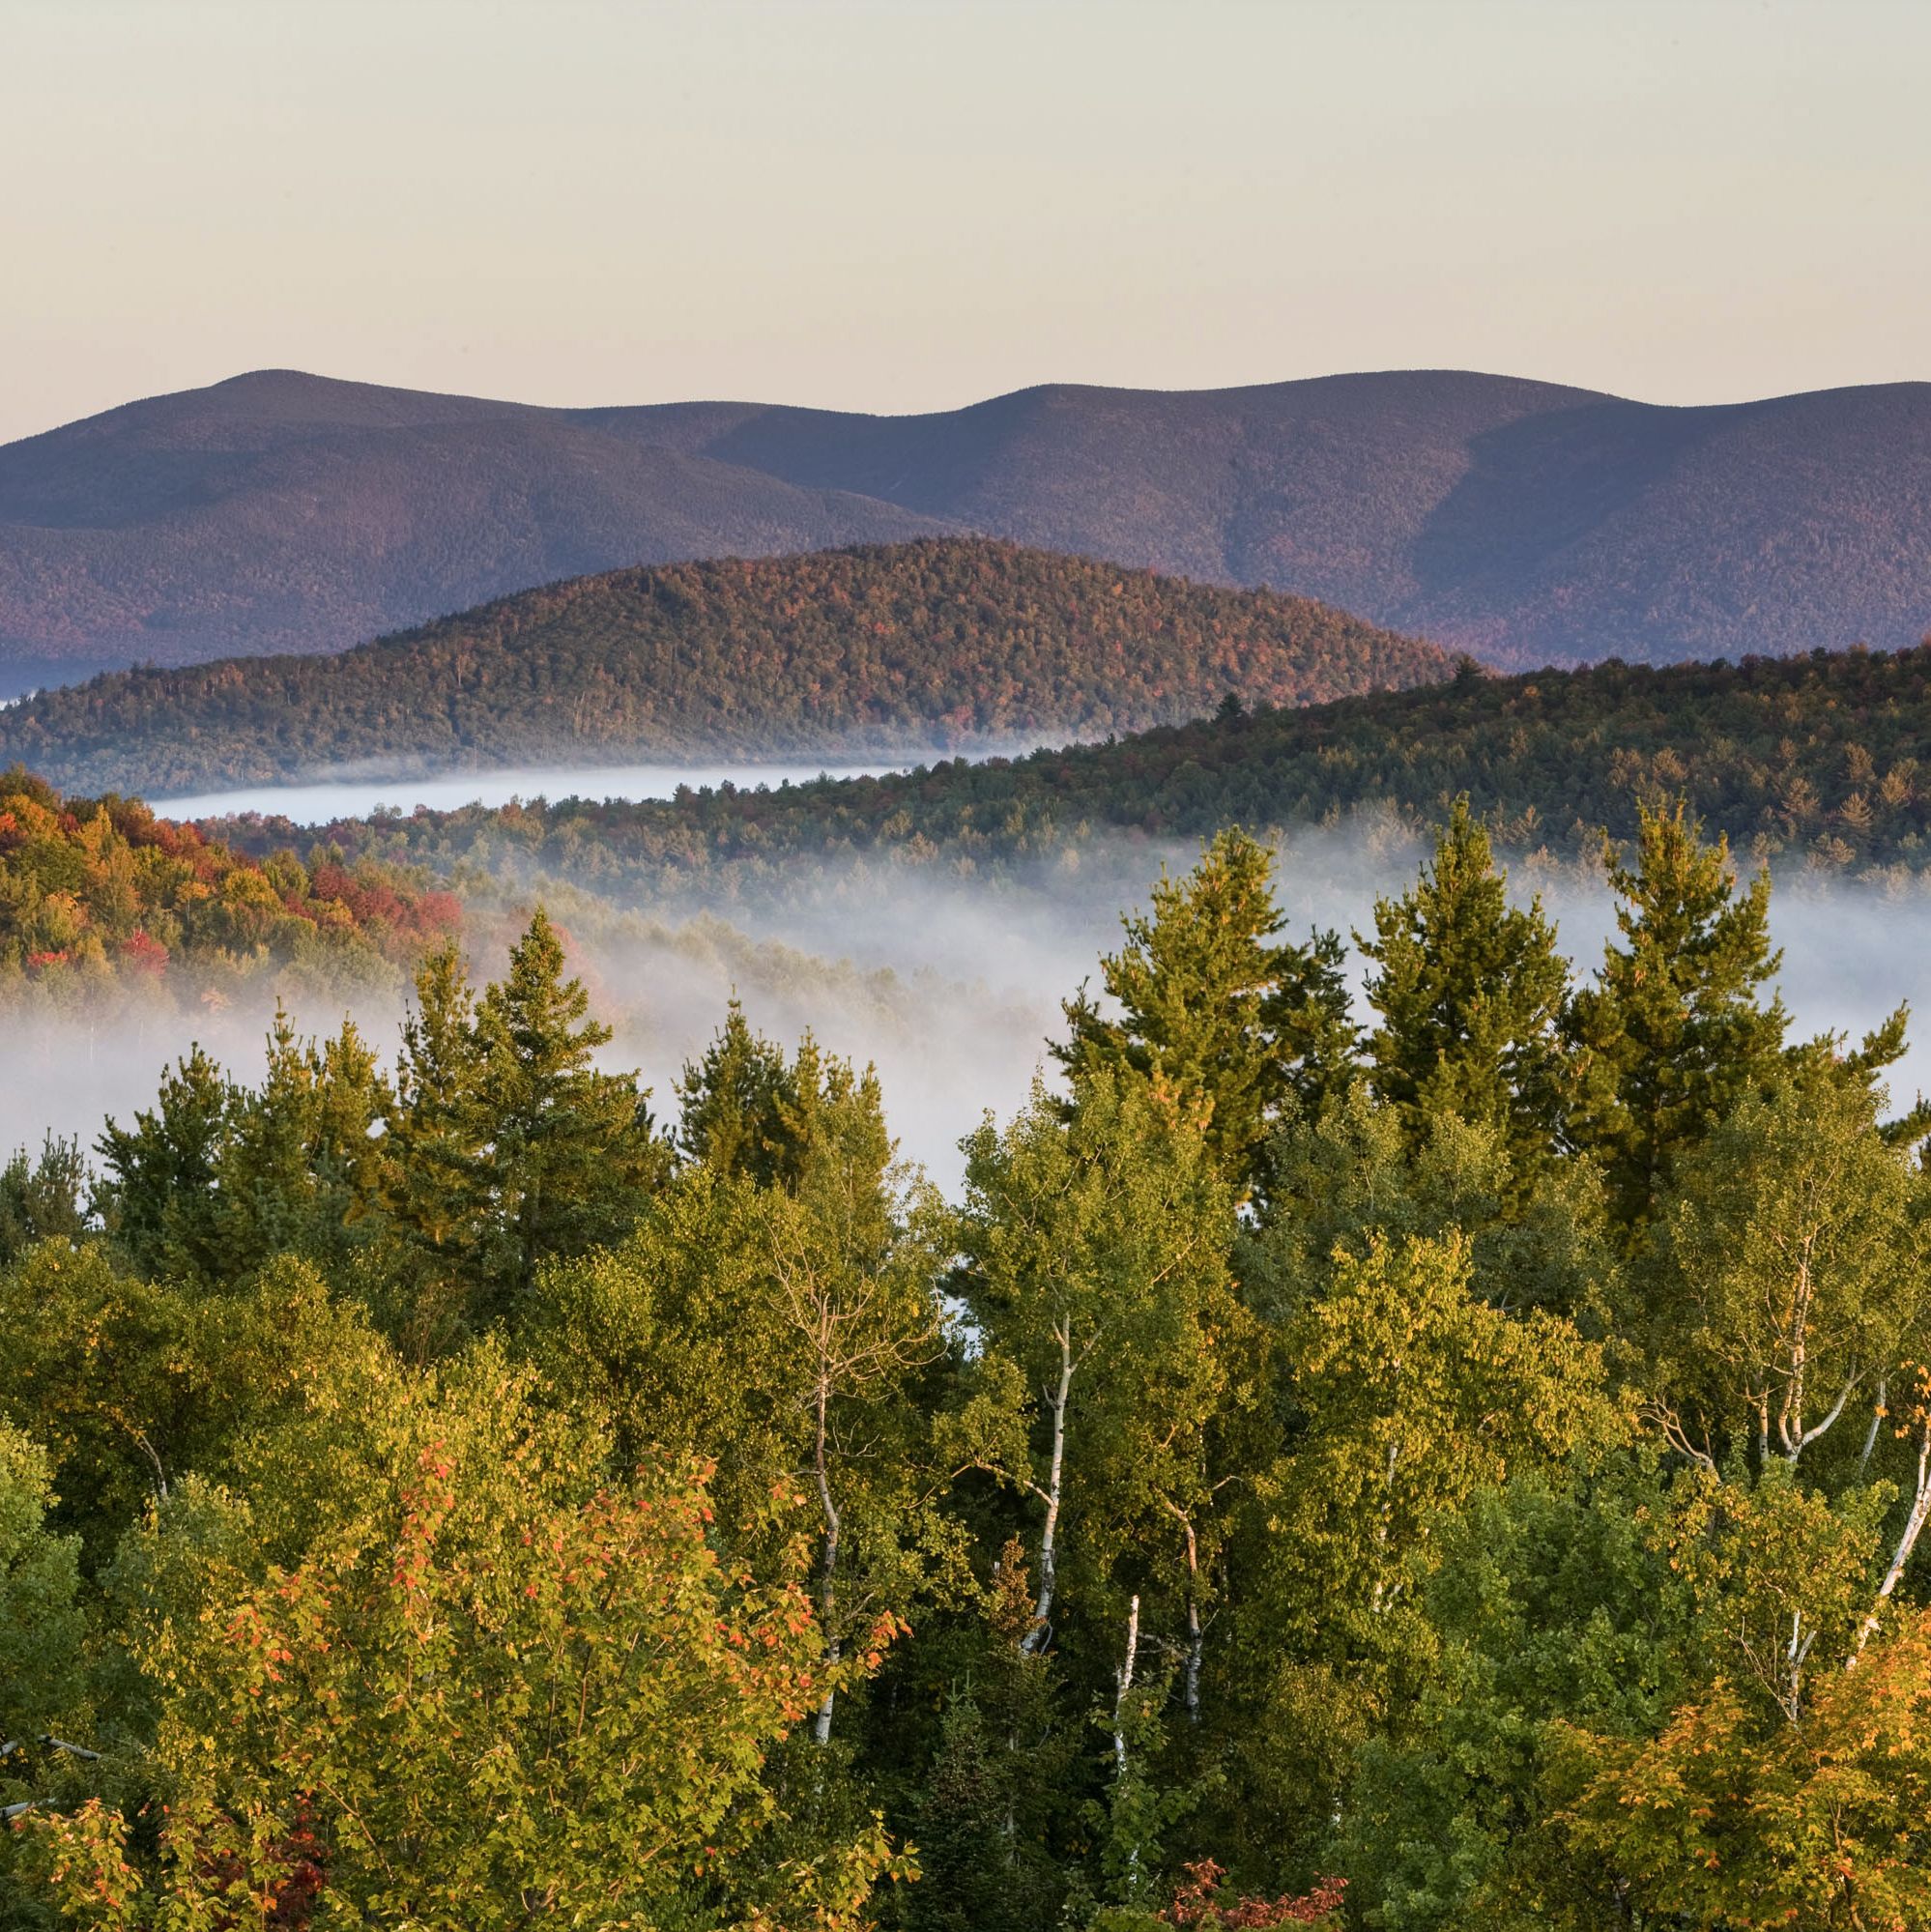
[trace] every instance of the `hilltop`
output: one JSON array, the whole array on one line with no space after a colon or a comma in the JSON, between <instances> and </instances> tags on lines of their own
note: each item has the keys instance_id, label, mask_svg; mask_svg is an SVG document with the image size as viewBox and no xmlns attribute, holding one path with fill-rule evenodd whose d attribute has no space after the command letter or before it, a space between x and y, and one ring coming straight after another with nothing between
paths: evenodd
<instances>
[{"instance_id":1,"label":"hilltop","mask_svg":"<svg viewBox=\"0 0 1931 1932\"><path fill-rule=\"evenodd\" d=\"M1442 651L1303 598L1212 588L982 539L941 539L764 560L631 569L558 583L332 657L270 657L106 675L0 712L0 763L17 758L61 785L154 793L279 779L347 762L392 768L505 766L565 757L578 764L657 757L849 754L1111 735L1200 715L1232 694L1248 704L1291 706L1448 677L1453 666Z\"/></svg>"},{"instance_id":2,"label":"hilltop","mask_svg":"<svg viewBox=\"0 0 1931 1932\"><path fill-rule=\"evenodd\" d=\"M1931 384L1869 386L1725 406L1667 409L1557 385L1453 371L1392 371L1195 393L1043 386L957 410L896 418L729 402L555 410L268 371L140 402L0 448L0 665L16 686L100 665L189 662L240 652L331 650L549 579L637 563L752 555L966 531L1217 583L1286 589L1509 666L1622 656L1648 661L1915 642L1931 626Z\"/></svg>"}]
</instances>

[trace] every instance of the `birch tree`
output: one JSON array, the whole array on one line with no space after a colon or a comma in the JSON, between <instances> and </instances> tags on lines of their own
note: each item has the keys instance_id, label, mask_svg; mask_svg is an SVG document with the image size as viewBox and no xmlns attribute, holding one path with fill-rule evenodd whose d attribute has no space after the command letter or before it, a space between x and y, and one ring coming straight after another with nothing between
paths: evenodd
<instances>
[{"instance_id":1,"label":"birch tree","mask_svg":"<svg viewBox=\"0 0 1931 1932\"><path fill-rule=\"evenodd\" d=\"M1360 1256L1338 1252L1330 1290L1289 1322L1280 1344L1293 1427L1290 1444L1259 1487L1260 1546L1248 1552L1248 1584L1235 1639L1238 1692L1249 1712L1263 1712L1242 1771L1252 1803L1273 1806L1316 1839L1337 1820L1358 1751L1427 1681L1433 1645L1422 1594L1456 1514L1485 1489L1522 1472L1556 1465L1582 1446L1615 1443L1628 1429L1606 1393L1600 1352L1561 1316L1503 1313L1475 1293L1467 1239L1453 1233L1439 1239L1371 1240Z\"/></svg>"},{"instance_id":2,"label":"birch tree","mask_svg":"<svg viewBox=\"0 0 1931 1932\"><path fill-rule=\"evenodd\" d=\"M817 1521L814 1594L828 1658L837 1665L850 1641L905 1617L958 1543L938 1517L940 1490L916 1393L945 1348L937 1285L946 1262L949 1218L928 1184L896 1162L876 1077L804 1040L792 1059L754 1033L735 1001L717 1042L681 1081L683 1146L694 1156L647 1214L635 1237L612 1254L555 1266L541 1274L525 1340L546 1369L606 1408L630 1454L663 1443L716 1460L720 1494L740 1514L781 1485L808 1498ZM816 1743L830 1742L836 1690L828 1687L812 1721Z\"/></svg>"},{"instance_id":3,"label":"birch tree","mask_svg":"<svg viewBox=\"0 0 1931 1932\"><path fill-rule=\"evenodd\" d=\"M967 1141L966 1264L959 1283L982 1343L980 1421L1001 1410L1011 1425L1002 1436L987 1427L971 1457L1015 1485L1035 1506L1035 1607L1020 1647L1029 1657L1052 1644L1065 1577L1077 1572L1081 1589L1106 1595L1121 1563L1168 1550L1157 1572L1171 1597L1198 1600L1200 1530L1215 1486L1205 1451L1206 1432L1230 1385L1222 1329L1238 1321L1225 1268L1234 1228L1232 1197L1196 1124L1174 1120L1138 1077L1099 1074L1080 1082L1070 1114L1037 1086L1030 1107L1001 1132L989 1122ZM1190 1526L1195 1563L1184 1564Z\"/></svg>"},{"instance_id":4,"label":"birch tree","mask_svg":"<svg viewBox=\"0 0 1931 1932\"><path fill-rule=\"evenodd\" d=\"M1922 1353L1927 1302L1920 1212L1922 1183L1904 1150L1888 1144L1879 1127L1876 1097L1864 1081L1813 1065L1743 1101L1681 1165L1677 1183L1661 1208L1654 1263L1633 1276L1625 1325L1647 1347L1653 1417L1673 1449L1713 1472L1739 1452L1760 1472L1773 1459L1806 1470L1828 1462L1837 1483L1861 1472L1883 1436L1883 1416L1906 1357Z\"/></svg>"}]
</instances>

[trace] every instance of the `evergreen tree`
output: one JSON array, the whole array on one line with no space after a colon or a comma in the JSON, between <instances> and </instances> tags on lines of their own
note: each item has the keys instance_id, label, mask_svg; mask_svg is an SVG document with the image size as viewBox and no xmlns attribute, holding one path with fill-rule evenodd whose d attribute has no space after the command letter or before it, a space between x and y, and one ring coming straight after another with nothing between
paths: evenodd
<instances>
[{"instance_id":1,"label":"evergreen tree","mask_svg":"<svg viewBox=\"0 0 1931 1932\"><path fill-rule=\"evenodd\" d=\"M794 1087L781 1047L754 1032L735 993L730 1000L725 1023L700 1060L686 1064L676 1089L682 1109L678 1137L680 1151L725 1176L743 1176L760 1185L776 1185L791 1166L785 1136L784 1109Z\"/></svg>"},{"instance_id":2,"label":"evergreen tree","mask_svg":"<svg viewBox=\"0 0 1931 1932\"><path fill-rule=\"evenodd\" d=\"M490 1228L489 1151L490 1124L484 1099L484 1055L476 1031L476 1003L462 958L453 943L446 943L427 956L415 978L415 1006L403 1021L394 1089L383 1143L382 1199L399 1247L409 1305L398 1323L411 1337L411 1353L432 1351L447 1339L474 1283L484 1272Z\"/></svg>"},{"instance_id":3,"label":"evergreen tree","mask_svg":"<svg viewBox=\"0 0 1931 1932\"><path fill-rule=\"evenodd\" d=\"M51 1238L78 1239L84 1230L87 1169L78 1139L59 1137L47 1132L38 1160L31 1159L25 1147L15 1151L0 1173L0 1267L35 1242Z\"/></svg>"},{"instance_id":4,"label":"evergreen tree","mask_svg":"<svg viewBox=\"0 0 1931 1932\"><path fill-rule=\"evenodd\" d=\"M327 1042L299 1039L286 1013L277 1005L261 1087L235 1091L232 1134L218 1165L218 1212L223 1225L224 1281L233 1282L251 1274L278 1254L297 1254L325 1266L338 1264L378 1233L378 1156L372 1135L389 1109L389 1090L372 1051L350 1020Z\"/></svg>"},{"instance_id":5,"label":"evergreen tree","mask_svg":"<svg viewBox=\"0 0 1931 1932\"><path fill-rule=\"evenodd\" d=\"M1356 939L1377 969L1368 982L1368 999L1381 1021L1367 1042L1375 1097L1395 1110L1410 1147L1421 1145L1433 1119L1449 1113L1501 1130L1520 1187L1557 1151L1561 1125L1564 1057L1557 1031L1569 976L1538 900L1526 910L1512 907L1485 830L1473 820L1465 797L1458 800L1417 884L1398 899L1376 902L1374 940Z\"/></svg>"},{"instance_id":6,"label":"evergreen tree","mask_svg":"<svg viewBox=\"0 0 1931 1932\"><path fill-rule=\"evenodd\" d=\"M261 1087L249 1090L231 1080L198 1046L163 1078L155 1110L137 1112L131 1130L108 1122L98 1144L105 1170L94 1203L137 1269L205 1287L234 1288L279 1254L299 1254L325 1264L341 1261L379 1233L375 1129L388 1108L388 1089L373 1053L351 1022L327 1043L300 1040L286 1012L276 1007Z\"/></svg>"},{"instance_id":7,"label":"evergreen tree","mask_svg":"<svg viewBox=\"0 0 1931 1932\"><path fill-rule=\"evenodd\" d=\"M667 1169L667 1149L655 1134L634 1075L602 1074L593 1064L594 1052L613 1037L609 1026L588 1018L589 996L580 979L566 976L562 942L541 907L512 952L506 979L488 988L477 1007L475 1032L480 1053L479 1092L489 1127L486 1170L494 1224L487 1261L488 1296L497 1304L519 1301L529 1290L541 1257L572 1254L621 1236Z\"/></svg>"},{"instance_id":8,"label":"evergreen tree","mask_svg":"<svg viewBox=\"0 0 1931 1932\"><path fill-rule=\"evenodd\" d=\"M238 1095L231 1081L197 1044L161 1080L155 1109L135 1112L132 1128L123 1129L109 1118L96 1145L105 1168L93 1201L114 1237L141 1271L218 1281L228 1268L217 1190L218 1169L233 1137Z\"/></svg>"},{"instance_id":9,"label":"evergreen tree","mask_svg":"<svg viewBox=\"0 0 1931 1932\"><path fill-rule=\"evenodd\" d=\"M1672 810L1642 807L1633 868L1612 850L1608 879L1620 901L1616 916L1624 943L1610 943L1597 985L1575 993L1566 1029L1578 1050L1578 1089L1570 1130L1577 1143L1603 1163L1614 1214L1631 1230L1647 1223L1675 1155L1700 1139L1749 1089L1774 1077L1788 1019L1778 999L1764 1003L1758 994L1781 962L1769 943L1769 877L1761 872L1740 898L1726 841L1707 846L1680 801Z\"/></svg>"},{"instance_id":10,"label":"evergreen tree","mask_svg":"<svg viewBox=\"0 0 1931 1932\"><path fill-rule=\"evenodd\" d=\"M814 1200L819 1209L845 1224L851 1241L875 1253L886 1237L895 1146L884 1119L882 1096L875 1070L825 1053L807 1032L789 1065L780 1047L753 1031L735 995L732 998L724 1024L701 1059L687 1064L677 1087L681 1107L678 1146L721 1178L775 1188Z\"/></svg>"},{"instance_id":11,"label":"evergreen tree","mask_svg":"<svg viewBox=\"0 0 1931 1932\"><path fill-rule=\"evenodd\" d=\"M1108 1019L1084 989L1064 1006L1071 1037L1051 1051L1077 1081L1096 1071L1128 1067L1151 1080L1155 1090L1176 1113L1197 1112L1216 1162L1228 1176L1251 1191L1261 1178L1262 1151L1274 1119L1289 1097L1313 1110L1345 1081L1354 1047L1338 935L1316 932L1306 945L1276 943L1283 922L1272 890L1270 851L1237 827L1218 834L1187 879L1162 878L1152 890L1153 913L1127 916L1125 948L1101 962L1104 991L1121 1008L1121 1019Z\"/></svg>"}]
</instances>

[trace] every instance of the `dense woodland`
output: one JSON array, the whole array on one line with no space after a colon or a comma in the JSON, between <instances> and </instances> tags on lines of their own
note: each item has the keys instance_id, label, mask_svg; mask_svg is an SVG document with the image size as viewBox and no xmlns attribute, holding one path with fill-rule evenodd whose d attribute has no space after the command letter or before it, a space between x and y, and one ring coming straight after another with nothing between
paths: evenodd
<instances>
[{"instance_id":1,"label":"dense woodland","mask_svg":"<svg viewBox=\"0 0 1931 1932\"><path fill-rule=\"evenodd\" d=\"M0 1923L12 1927L889 1927L923 1932L1311 1924L1393 1928L1913 1928L1931 1920L1931 1626L1919 1539L1931 1508L1931 1328L1922 1109L1900 1116L1884 1093L1906 1016L1862 1041L1796 1039L1769 985L1768 877L1747 885L1680 805L1647 810L1609 871L1623 917L1595 972L1572 978L1538 908L1511 904L1486 832L1456 806L1417 879L1359 934L1368 1005L1349 1010L1341 937L1283 932L1264 847L1224 831L1067 999L1053 1082L970 1136L955 1202L897 1165L878 1081L805 1041L786 1052L735 1006L668 1096L592 1065L604 1033L542 913L484 987L450 945L428 954L394 1055L279 1022L256 1086L191 1052L89 1150L55 1141L0 1173Z\"/></svg>"},{"instance_id":2,"label":"dense woodland","mask_svg":"<svg viewBox=\"0 0 1931 1932\"><path fill-rule=\"evenodd\" d=\"M0 773L0 1011L29 991L54 1005L87 1003L111 989L139 995L187 988L197 998L220 998L252 982L288 974L291 983L362 988L403 980L424 950L461 926L461 908L455 898L414 876L367 861L351 866L324 849L303 861L286 850L258 864L189 825L160 819L138 801L69 799L18 768Z\"/></svg>"},{"instance_id":3,"label":"dense woodland","mask_svg":"<svg viewBox=\"0 0 1931 1932\"><path fill-rule=\"evenodd\" d=\"M958 539L614 572L539 589L335 656L236 659L195 668L112 673L0 711L0 760L15 757L63 786L157 793L275 780L346 764L412 769L711 755L838 754L1126 732L1200 715L1231 690L1252 704L1295 705L1447 677L1446 654L1305 598L1219 589L989 541Z\"/></svg>"},{"instance_id":4,"label":"dense woodland","mask_svg":"<svg viewBox=\"0 0 1931 1932\"><path fill-rule=\"evenodd\" d=\"M844 868L883 889L903 867L991 880L1065 876L1084 856L1126 841L1203 837L1228 822L1277 829L1394 821L1410 832L1437 822L1462 792L1503 851L1592 862L1604 829L1630 838L1643 804L1679 795L1753 863L1903 888L1931 864L1931 648L1655 669L1619 664L1494 679L1468 666L1450 682L1304 708L1249 712L1233 701L1198 723L1015 760L953 761L901 776L685 793L668 802L544 801L334 823L323 837L358 856L519 879L546 875L652 904L707 903L821 889ZM259 856L316 836L280 819L225 822L222 834Z\"/></svg>"}]
</instances>

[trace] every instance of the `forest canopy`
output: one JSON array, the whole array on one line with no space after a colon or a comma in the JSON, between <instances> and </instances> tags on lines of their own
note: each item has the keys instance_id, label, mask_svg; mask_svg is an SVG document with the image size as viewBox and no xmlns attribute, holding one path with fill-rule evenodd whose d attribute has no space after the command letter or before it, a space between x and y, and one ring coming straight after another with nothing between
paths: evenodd
<instances>
[{"instance_id":1,"label":"forest canopy","mask_svg":"<svg viewBox=\"0 0 1931 1932\"><path fill-rule=\"evenodd\" d=\"M449 941L425 955L394 1051L278 1019L252 1084L195 1049L161 1073L153 1106L0 1169L0 1926L371 1927L1153 1932L1171 1927L1908 1929L1931 1916L1931 1623L1921 1536L1931 1510L1926 1108L1899 1110L1883 1084L1906 1047L1902 1010L1862 1040L1799 1037L1772 990L1768 875L1748 882L1681 801L1645 807L1608 872L1622 916L1592 973L1571 972L1539 904L1512 901L1487 830L1457 800L1417 876L1352 936L1285 929L1265 847L1229 829L1127 921L1093 988L1069 989L1050 1082L967 1136L956 1199L899 1162L879 1080L805 1039L781 1046L734 1002L667 1095L604 1063L610 1036L541 909L487 984Z\"/></svg>"},{"instance_id":2,"label":"forest canopy","mask_svg":"<svg viewBox=\"0 0 1931 1932\"><path fill-rule=\"evenodd\" d=\"M419 874L365 860L350 864L339 851L312 849L305 862L288 849L252 860L190 824L164 820L135 800L65 798L49 785L16 768L0 772L0 1008L30 992L56 1004L85 1002L104 993L155 993L186 980L197 996L215 995L292 969L314 985L371 986L400 980L425 950L461 925L461 905Z\"/></svg>"},{"instance_id":3,"label":"forest canopy","mask_svg":"<svg viewBox=\"0 0 1931 1932\"><path fill-rule=\"evenodd\" d=\"M1064 875L1087 853L1127 842L1206 837L1228 822L1280 831L1393 820L1410 836L1440 821L1460 793L1505 852L1594 860L1603 834L1632 838L1643 807L1679 796L1753 863L1902 886L1931 865L1931 647L1890 654L1861 651L1657 669L1619 664L1497 679L1467 664L1452 681L1298 708L1250 710L1228 698L1210 719L1019 759L956 760L904 774L761 790L686 791L671 801L564 799L337 822L321 834L347 851L387 861L572 879L595 890L662 904L796 893L842 870L928 869L984 879ZM315 833L255 815L220 822L221 835L261 855Z\"/></svg>"},{"instance_id":4,"label":"forest canopy","mask_svg":"<svg viewBox=\"0 0 1931 1932\"><path fill-rule=\"evenodd\" d=\"M699 756L832 756L1106 735L1198 716L1231 690L1251 704L1296 705L1448 677L1446 653L1304 597L1218 588L988 540L961 538L618 571L535 589L337 655L238 658L186 669L115 672L0 709L0 762L16 758L64 787L156 793L284 780L342 764L397 770L472 769L560 760L575 764Z\"/></svg>"}]
</instances>

